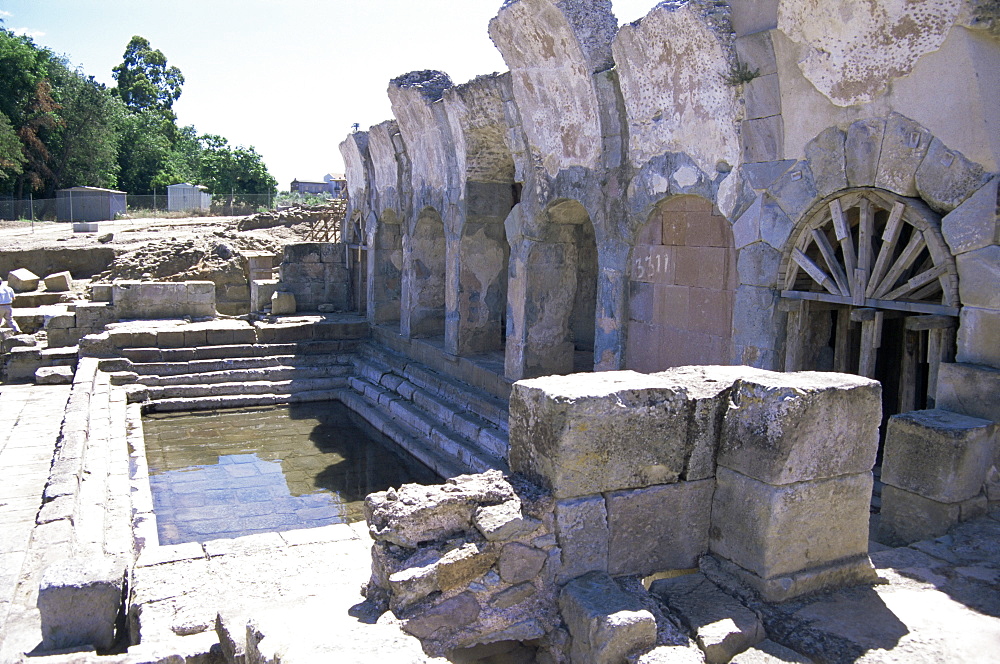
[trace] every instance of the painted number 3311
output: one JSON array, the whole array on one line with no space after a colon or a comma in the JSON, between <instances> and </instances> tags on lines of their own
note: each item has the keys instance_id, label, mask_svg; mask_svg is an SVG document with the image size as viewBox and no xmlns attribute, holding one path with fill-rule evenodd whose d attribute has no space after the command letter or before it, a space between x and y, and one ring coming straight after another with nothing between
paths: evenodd
<instances>
[{"instance_id":1,"label":"painted number 3311","mask_svg":"<svg viewBox=\"0 0 1000 664\"><path fill-rule=\"evenodd\" d=\"M635 259L634 268L634 278L640 279L649 278L666 271L668 262L668 258L666 255L658 254L654 256L649 255Z\"/></svg>"}]
</instances>

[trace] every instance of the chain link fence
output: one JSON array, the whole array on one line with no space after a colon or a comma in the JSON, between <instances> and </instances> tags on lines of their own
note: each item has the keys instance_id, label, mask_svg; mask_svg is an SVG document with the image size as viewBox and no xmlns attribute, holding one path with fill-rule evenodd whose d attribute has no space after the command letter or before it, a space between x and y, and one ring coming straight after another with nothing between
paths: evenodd
<instances>
[{"instance_id":1,"label":"chain link fence","mask_svg":"<svg viewBox=\"0 0 1000 664\"><path fill-rule=\"evenodd\" d=\"M204 200L193 206L174 205L172 210L166 194L138 195L126 195L125 214L119 216L126 218L210 216L243 216L300 203L296 195L250 194L233 193L225 195L206 195ZM40 221L75 221L71 218L60 219L56 198L32 198L24 199L0 198L0 219L7 220Z\"/></svg>"}]
</instances>

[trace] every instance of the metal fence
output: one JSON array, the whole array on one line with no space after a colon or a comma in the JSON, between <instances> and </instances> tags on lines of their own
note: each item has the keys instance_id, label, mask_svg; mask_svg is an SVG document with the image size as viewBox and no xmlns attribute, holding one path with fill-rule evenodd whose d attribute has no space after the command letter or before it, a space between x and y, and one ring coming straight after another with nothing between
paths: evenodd
<instances>
[{"instance_id":1,"label":"metal fence","mask_svg":"<svg viewBox=\"0 0 1000 664\"><path fill-rule=\"evenodd\" d=\"M295 195L277 197L270 194L235 194L213 195L209 206L198 209L180 210L168 210L168 197L164 194L140 195L126 195L126 217L207 216L241 216L274 209L280 205L286 205L290 202L295 202ZM56 198L0 199L0 219L33 221L38 220L54 221L58 219Z\"/></svg>"}]
</instances>

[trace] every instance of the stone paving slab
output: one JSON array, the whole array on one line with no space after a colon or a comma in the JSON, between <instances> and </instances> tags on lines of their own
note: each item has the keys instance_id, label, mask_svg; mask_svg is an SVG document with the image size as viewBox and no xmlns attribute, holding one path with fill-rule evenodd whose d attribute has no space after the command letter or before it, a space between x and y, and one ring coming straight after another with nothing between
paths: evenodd
<instances>
[{"instance_id":1,"label":"stone paving slab","mask_svg":"<svg viewBox=\"0 0 1000 664\"><path fill-rule=\"evenodd\" d=\"M0 468L4 469L5 477L0 490L0 662L12 662L15 655L34 647L40 639L40 625L32 600L37 590L37 577L29 552L29 544L34 531L36 515L42 502L42 493L47 480L65 406L72 387L68 385L37 386L28 384L0 385Z\"/></svg>"}]
</instances>

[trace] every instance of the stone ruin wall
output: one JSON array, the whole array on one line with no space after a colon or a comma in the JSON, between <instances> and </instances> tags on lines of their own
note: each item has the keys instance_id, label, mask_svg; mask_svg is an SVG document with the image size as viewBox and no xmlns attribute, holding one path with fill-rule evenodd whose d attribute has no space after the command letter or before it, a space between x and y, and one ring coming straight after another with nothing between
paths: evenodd
<instances>
[{"instance_id":1,"label":"stone ruin wall","mask_svg":"<svg viewBox=\"0 0 1000 664\"><path fill-rule=\"evenodd\" d=\"M446 352L456 355L503 351L508 380L566 373L584 361L599 371L629 369L651 372L688 364L732 364L773 370L828 369L816 359L831 325L785 293L794 252L816 218L855 192L882 196L921 211L943 291L941 306L914 310L905 300L886 315L910 315L915 326L938 324L925 407L986 421L945 426L965 428L964 450L978 459L975 429L999 421L993 396L1000 391L1000 223L998 217L1000 154L1000 55L996 12L980 0L871 3L863 0L756 0L731 3L714 0L657 3L644 18L619 28L609 2L574 0L513 0L502 5L488 30L511 71L452 86L442 72L415 72L395 80L389 90L396 119L351 135L343 145L354 217L366 220L369 314L372 323L399 324L402 337L443 336ZM983 490L961 499L929 488L923 493L907 493L899 512L934 512L937 532L964 512L959 504L1000 496L996 430L989 429L993 460L982 467L956 460ZM871 316L881 304L861 297L841 305L839 316ZM888 447L913 451L890 433ZM428 276L430 266L444 270L444 278ZM949 438L937 423L923 428Z\"/></svg>"},{"instance_id":2,"label":"stone ruin wall","mask_svg":"<svg viewBox=\"0 0 1000 664\"><path fill-rule=\"evenodd\" d=\"M856 376L807 372L780 374L745 367L685 367L651 375L617 372L533 379L515 384L511 399L511 478L496 472L453 478L438 486L409 485L368 496L365 511L373 539L373 573L366 595L392 610L431 654L496 641L529 642L558 662L572 650L574 661L605 661L577 614L577 587L625 576L644 576L705 566L705 555L728 583L753 587L766 601L780 601L826 588L874 581L875 574L867 555L869 504L880 417L880 385Z\"/></svg>"}]
</instances>

